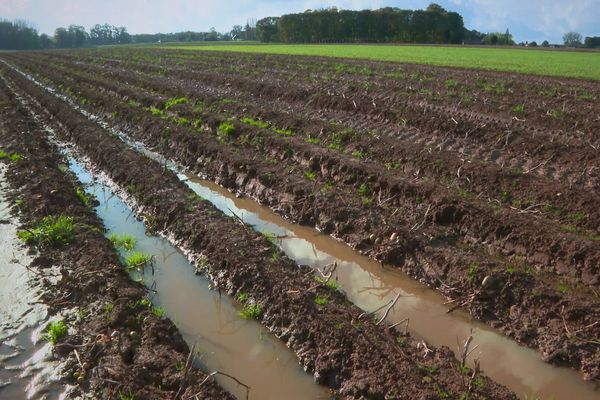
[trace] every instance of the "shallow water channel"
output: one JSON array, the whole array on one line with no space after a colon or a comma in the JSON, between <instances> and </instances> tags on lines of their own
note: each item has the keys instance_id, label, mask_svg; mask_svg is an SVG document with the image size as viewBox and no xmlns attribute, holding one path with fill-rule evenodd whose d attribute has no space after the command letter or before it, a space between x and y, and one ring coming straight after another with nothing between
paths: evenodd
<instances>
[{"instance_id":1,"label":"shallow water channel","mask_svg":"<svg viewBox=\"0 0 600 400\"><path fill-rule=\"evenodd\" d=\"M298 399L329 399L330 395L327 389L314 383L311 375L304 372L293 353L280 341L257 322L242 319L238 314L239 308L231 298L209 289L209 283L206 278L195 275L195 270L184 254L162 237L147 235L143 222L136 219L131 210L110 188L98 180L93 180L91 174L79 163L71 158L69 167L86 187L86 191L94 194L100 203L96 210L108 230L108 234L114 233L131 235L138 239L135 250L154 255L154 273L148 268L140 275L132 274L133 279L141 279L145 285L155 290L152 300L154 306L163 308L167 317L173 320L189 345L196 345L198 359L205 370L211 372L217 370L231 375L250 386L250 399ZM246 399L246 389L228 378L217 376L219 383L240 399Z\"/></svg>"},{"instance_id":2,"label":"shallow water channel","mask_svg":"<svg viewBox=\"0 0 600 400\"><path fill-rule=\"evenodd\" d=\"M387 303L400 293L401 297L387 319L390 324L409 318L409 329L412 335L436 346L445 345L456 351L458 340L461 344L472 333L474 337L473 344L479 346L470 358L478 357L484 373L496 381L507 386L524 399L600 399L598 388L584 381L578 373L569 369L555 367L542 361L538 353L533 350L523 347L484 324L473 320L465 311L457 310L448 315L443 296L399 271L388 268L360 254L345 244L312 228L291 224L251 199L239 198L211 181L203 180L193 175L179 175L194 192L212 203L227 215L235 214L259 231L285 238L279 240L279 245L287 255L298 263L321 268L335 261L338 265L335 276L341 288L352 302L364 310L372 311Z\"/></svg>"}]
</instances>

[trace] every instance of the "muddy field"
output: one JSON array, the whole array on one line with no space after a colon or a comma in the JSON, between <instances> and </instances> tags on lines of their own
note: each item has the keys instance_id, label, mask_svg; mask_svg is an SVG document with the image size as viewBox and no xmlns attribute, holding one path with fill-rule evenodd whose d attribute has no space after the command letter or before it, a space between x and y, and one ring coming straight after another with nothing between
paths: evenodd
<instances>
[{"instance_id":1,"label":"muddy field","mask_svg":"<svg viewBox=\"0 0 600 400\"><path fill-rule=\"evenodd\" d=\"M588 381L600 380L600 129L600 85L595 82L393 64L295 57L144 49L109 49L93 51L3 54L1 58L2 151L23 156L15 162L6 157L15 198L31 199L18 208L30 225L46 215L67 214L92 227L102 223L77 200L74 180L60 173L58 150L49 143L44 127L51 127L60 141L73 145L122 190L150 230L164 233L191 255L218 290L261 307L257 319L295 352L301 365L337 397L355 398L512 398L512 391L467 368L449 349L430 346L364 313L336 289L315 280L310 270L289 259L266 237L197 198L175 173L122 140L122 134L195 174L264 204L289 221L313 227L392 269L398 269L444 294L449 312L464 311L521 344L538 351L546 362L576 370ZM129 334L127 303L143 295L143 289L130 282L108 240L92 228L77 233L75 243L44 255L40 264L64 263L65 276L47 303L77 308L112 297L119 319L83 322L77 335L68 339L59 354L68 357L67 368L77 370L80 355L92 370L74 382L82 390L113 395L126 388L140 398L174 396L180 386L203 398L226 398L220 388L197 368L193 379L166 365L184 363L189 349L168 319L153 318L138 327L142 340L127 339L126 344L85 347L95 335L109 335L111 328ZM131 363L145 365L140 376L121 382L114 375ZM154 343L161 337L169 337L162 350Z\"/></svg>"}]
</instances>

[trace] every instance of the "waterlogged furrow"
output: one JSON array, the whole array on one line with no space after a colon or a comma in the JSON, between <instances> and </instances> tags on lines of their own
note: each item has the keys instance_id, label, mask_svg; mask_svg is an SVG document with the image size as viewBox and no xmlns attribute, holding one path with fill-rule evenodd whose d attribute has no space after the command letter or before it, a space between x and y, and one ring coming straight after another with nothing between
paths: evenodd
<instances>
[{"instance_id":1,"label":"waterlogged furrow","mask_svg":"<svg viewBox=\"0 0 600 400\"><path fill-rule=\"evenodd\" d=\"M360 310L348 303L340 293L315 280L282 255L268 240L250 231L235 220L225 218L210 205L190 197L191 191L173 175L158 164L134 152L69 107L22 78L15 76L15 80L41 103L66 128L58 134L65 140L73 142L118 184L126 188L136 201L150 228L169 232L181 246L197 254L199 264L208 271L216 286L235 294L246 303L260 305L259 320L280 337L297 353L302 364L315 375L317 381L337 389L342 396L381 396L385 393L401 398L438 395L442 393L459 395L467 389L462 383L461 373L455 368L456 361L450 353L442 349L423 352L417 348L417 342L405 336L398 343L398 333L373 324L370 319L362 320ZM481 383L471 389L470 397L512 398L507 390L482 377ZM431 379L422 380L422 374L431 375Z\"/></svg>"},{"instance_id":2,"label":"waterlogged furrow","mask_svg":"<svg viewBox=\"0 0 600 400\"><path fill-rule=\"evenodd\" d=\"M515 313L511 307L510 317L515 319L515 323L519 320L523 320L529 318L533 321L543 321L548 319L556 319L556 316L551 307L541 307L541 310L547 314L541 318L535 309L540 307L535 305L539 301L543 302L549 300L555 302L564 301L564 298L571 298L571 294L560 293L560 291L564 291L563 287L554 287L550 294L546 294L548 287L544 282L534 282L533 288L529 277L514 270L520 267L511 263L506 263L506 275L509 284L513 284L519 281L522 286L525 282L524 290L517 290L507 294L509 298L505 298L506 302L510 304L514 302L514 298L523 298L517 302L522 305L521 310ZM553 331L547 332L539 339L532 337L531 328L526 328L513 326L505 327L505 330L519 339L530 343L531 340L537 341L537 346L543 349L546 355L549 359L558 360L559 354L555 351L561 345L552 344L550 348L546 342L547 338L556 335L566 335L559 323ZM569 314L569 323L577 326L576 330L583 329L584 334L589 338L593 339L595 335L595 329L585 328L593 323L594 314L580 314L575 311ZM485 269L490 269L489 263L483 264L474 261L472 262L462 262L463 265L469 265L468 273L472 275L478 279L469 279L468 284L478 283L483 276L477 276ZM593 346L585 338L579 343L580 348L584 348L590 352L591 358L595 354ZM573 310L587 307L585 303L579 302L576 300L571 303ZM491 312L495 313L508 311L508 306L505 310L499 309L493 309L497 303L493 303ZM533 292L543 296L539 299L531 299L529 294ZM572 341L566 336L564 336L562 343L570 346ZM590 360L583 369L588 370L593 363ZM573 321L574 315L579 315L580 322ZM423 272L412 270L411 273L418 275ZM438 286L439 282L435 280L431 283ZM167 146L167 153L169 148L174 146ZM476 304L474 310L477 310L478 306ZM533 300L533 304L527 304ZM448 252L445 248L441 250ZM555 286L555 282L550 285ZM557 296L561 300L556 300ZM454 258L453 262L458 261ZM504 264L500 267L504 268ZM475 311L481 313L481 311Z\"/></svg>"}]
</instances>

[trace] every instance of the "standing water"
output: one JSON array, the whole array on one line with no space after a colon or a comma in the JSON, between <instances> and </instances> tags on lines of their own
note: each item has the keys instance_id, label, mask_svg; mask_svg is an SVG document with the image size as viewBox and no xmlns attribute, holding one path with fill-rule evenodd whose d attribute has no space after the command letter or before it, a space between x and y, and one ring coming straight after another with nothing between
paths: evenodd
<instances>
[{"instance_id":1,"label":"standing water","mask_svg":"<svg viewBox=\"0 0 600 400\"><path fill-rule=\"evenodd\" d=\"M314 383L312 377L303 371L295 355L256 321L243 320L239 315L239 307L227 296L220 296L218 292L209 289L209 282L203 277L195 276L195 269L184 255L164 238L147 235L143 223L135 218L130 208L113 193L109 187L96 180L76 161L70 159L70 168L85 186L87 191L95 195L100 204L95 210L108 229L108 233L126 234L137 238L135 250L154 256L154 268L132 277L142 280L155 294L152 299L154 306L164 309L166 316L173 320L189 345L196 345L197 356L205 370L223 372L233 376L250 387L250 399L284 399L330 399L329 390ZM246 397L246 389L228 378L222 378L218 374L217 379L223 387L241 399Z\"/></svg>"},{"instance_id":2,"label":"standing water","mask_svg":"<svg viewBox=\"0 0 600 400\"><path fill-rule=\"evenodd\" d=\"M400 294L400 299L387 319L391 324L409 318L410 330L413 335L435 346L446 346L457 349L457 341L461 343L472 333L474 339L472 343L479 346L473 355L480 360L483 372L497 382L507 386L523 399L599 400L600 392L596 387L584 381L578 373L567 368L559 368L543 362L537 352L522 346L484 324L473 320L465 311L457 310L449 314L443 303L447 300L440 294L397 270L388 268L360 254L348 246L311 228L289 223L269 210L250 199L240 199L227 190L210 181L200 179L192 175L180 174L180 178L195 192L212 203L223 212L229 215L235 214L259 231L281 237L279 244L283 251L298 263L308 265L314 268L321 268L335 261L338 265L336 272L339 285L353 303L367 311L375 310Z\"/></svg>"}]
</instances>

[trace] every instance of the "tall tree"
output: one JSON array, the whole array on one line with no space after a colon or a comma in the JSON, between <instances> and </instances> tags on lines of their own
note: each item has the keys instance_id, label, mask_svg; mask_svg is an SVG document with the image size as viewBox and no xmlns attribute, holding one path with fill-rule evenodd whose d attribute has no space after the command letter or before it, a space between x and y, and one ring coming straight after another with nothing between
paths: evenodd
<instances>
[{"instance_id":1,"label":"tall tree","mask_svg":"<svg viewBox=\"0 0 600 400\"><path fill-rule=\"evenodd\" d=\"M568 32L563 35L563 37L564 45L568 47L581 47L582 35L576 32Z\"/></svg>"}]
</instances>

